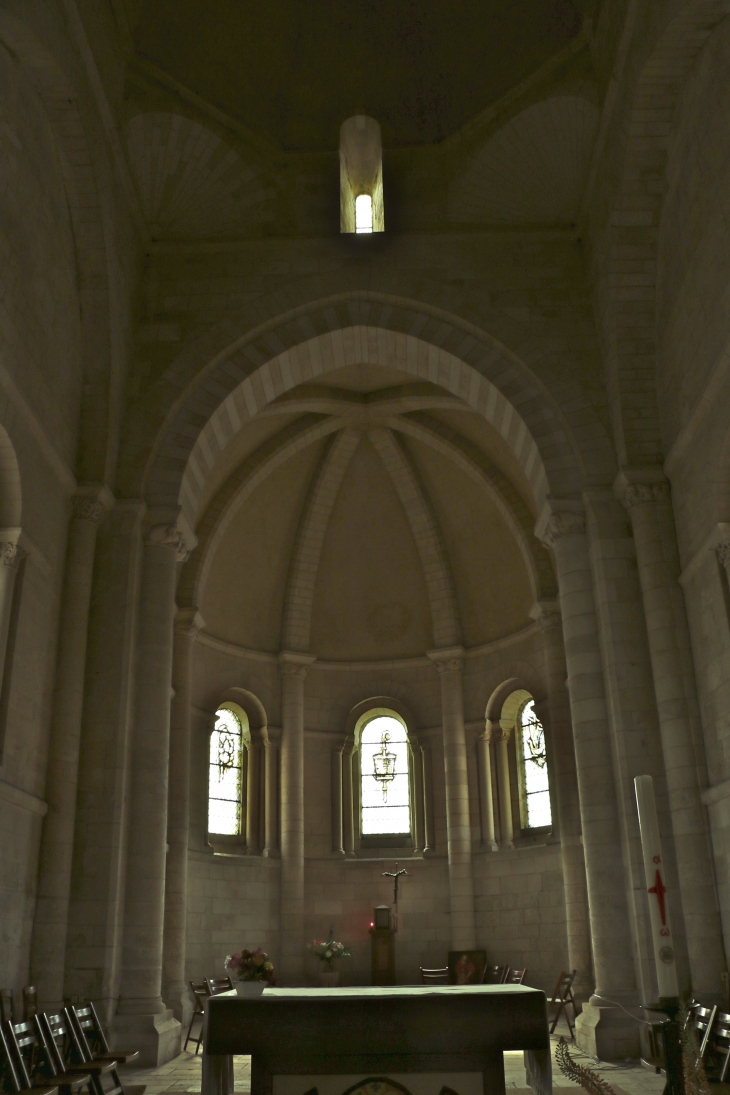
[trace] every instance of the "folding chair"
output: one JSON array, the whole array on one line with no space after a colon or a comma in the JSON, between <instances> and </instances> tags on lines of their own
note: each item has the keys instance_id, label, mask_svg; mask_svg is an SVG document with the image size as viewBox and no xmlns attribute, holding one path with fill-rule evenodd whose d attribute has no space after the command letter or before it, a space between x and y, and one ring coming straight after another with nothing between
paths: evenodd
<instances>
[{"instance_id":1,"label":"folding chair","mask_svg":"<svg viewBox=\"0 0 730 1095\"><path fill-rule=\"evenodd\" d=\"M90 1077L89 1091L97 1095L120 1095L121 1087L116 1091L107 1093L103 1086L102 1077L108 1075L115 1067L115 1062L85 1062L76 1033L64 1011L56 1013L44 1013L35 1017L38 1028L47 1048L47 1052L57 1073L65 1073L69 1075L86 1075Z\"/></svg>"},{"instance_id":2,"label":"folding chair","mask_svg":"<svg viewBox=\"0 0 730 1095\"><path fill-rule=\"evenodd\" d=\"M527 972L527 968L520 970L518 970L507 967L507 969L502 984L521 985L523 982Z\"/></svg>"},{"instance_id":3,"label":"folding chair","mask_svg":"<svg viewBox=\"0 0 730 1095\"><path fill-rule=\"evenodd\" d=\"M183 1049L185 1051L190 1040L194 1040L196 1045L195 1054L197 1054L203 1038L204 1026L205 1000L214 994L209 990L209 983L207 980L201 983L188 982L195 1004L194 1009L189 1026ZM192 1034L193 1025L197 1018L200 1020L200 1028L198 1034L197 1041Z\"/></svg>"},{"instance_id":4,"label":"folding chair","mask_svg":"<svg viewBox=\"0 0 730 1095\"><path fill-rule=\"evenodd\" d=\"M49 1085L30 1087L25 1087L25 1078L21 1074L20 1066L16 1061L4 1028L5 1023L0 1023L0 1073L4 1082L4 1090L11 1090L18 1095L58 1095L58 1087Z\"/></svg>"},{"instance_id":5,"label":"folding chair","mask_svg":"<svg viewBox=\"0 0 730 1095\"><path fill-rule=\"evenodd\" d=\"M496 965L486 965L481 980L481 984L501 984L508 967Z\"/></svg>"},{"instance_id":6,"label":"folding chair","mask_svg":"<svg viewBox=\"0 0 730 1095\"><path fill-rule=\"evenodd\" d=\"M57 1088L60 1095L74 1095L85 1087L92 1091L90 1072L69 1074L64 1070L59 1072L54 1062L54 1057L42 1034L37 1016L32 1020L5 1024L5 1031L10 1047L10 1052L14 1054L24 1088L51 1086Z\"/></svg>"},{"instance_id":7,"label":"folding chair","mask_svg":"<svg viewBox=\"0 0 730 1095\"><path fill-rule=\"evenodd\" d=\"M214 979L206 978L206 983L209 990L209 995L213 996L228 991L232 991L234 987L230 976L218 979Z\"/></svg>"},{"instance_id":8,"label":"folding chair","mask_svg":"<svg viewBox=\"0 0 730 1095\"><path fill-rule=\"evenodd\" d=\"M693 1026L696 1036L700 1059L703 1060L706 1052L718 1011L717 1005L710 1008L696 1003L691 1005L688 1010L687 1024Z\"/></svg>"},{"instance_id":9,"label":"folding chair","mask_svg":"<svg viewBox=\"0 0 730 1095\"><path fill-rule=\"evenodd\" d=\"M449 972L448 967L440 968L428 968L420 967L421 980L423 984L448 983L448 976Z\"/></svg>"},{"instance_id":10,"label":"folding chair","mask_svg":"<svg viewBox=\"0 0 730 1095\"><path fill-rule=\"evenodd\" d=\"M557 1005L557 1010L548 1031L553 1035L562 1011L564 1013L569 1029L571 1038L574 1038L574 1025L577 1013L577 1008L572 991L572 987L577 971L573 969L572 973L561 971L552 998L547 1001L548 1005ZM568 1012L568 1005L573 1007L573 1025Z\"/></svg>"},{"instance_id":11,"label":"folding chair","mask_svg":"<svg viewBox=\"0 0 730 1095\"><path fill-rule=\"evenodd\" d=\"M81 1006L72 1006L66 1009L67 1013L76 1032L85 1060L92 1061L113 1061L119 1064L127 1065L138 1059L140 1051L128 1051L122 1050L110 1051L105 1035L96 1015L93 1003Z\"/></svg>"},{"instance_id":12,"label":"folding chair","mask_svg":"<svg viewBox=\"0 0 730 1095\"><path fill-rule=\"evenodd\" d=\"M724 1083L730 1061L730 1014L718 1011L707 1043L710 1071L714 1073L712 1080L720 1084Z\"/></svg>"}]
</instances>

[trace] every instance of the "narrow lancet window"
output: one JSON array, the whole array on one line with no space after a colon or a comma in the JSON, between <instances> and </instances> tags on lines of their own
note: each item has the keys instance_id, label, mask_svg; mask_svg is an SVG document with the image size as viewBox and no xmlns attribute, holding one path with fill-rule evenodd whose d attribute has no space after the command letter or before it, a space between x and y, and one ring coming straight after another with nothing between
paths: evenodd
<instances>
[{"instance_id":1,"label":"narrow lancet window","mask_svg":"<svg viewBox=\"0 0 730 1095\"><path fill-rule=\"evenodd\" d=\"M394 716L383 715L371 719L362 730L360 754L361 782L362 836L381 834L397 835L411 832L408 752L408 742L405 726Z\"/></svg>"},{"instance_id":2,"label":"narrow lancet window","mask_svg":"<svg viewBox=\"0 0 730 1095\"><path fill-rule=\"evenodd\" d=\"M370 195L366 194L361 194L356 198L355 205L355 217L356 233L371 233L373 230L372 199Z\"/></svg>"},{"instance_id":3,"label":"narrow lancet window","mask_svg":"<svg viewBox=\"0 0 730 1095\"><path fill-rule=\"evenodd\" d=\"M547 762L544 729L535 712L534 702L531 698L521 709L517 722L518 731L517 746L522 778L523 804L523 824L525 828L536 828L548 826L552 823Z\"/></svg>"},{"instance_id":4,"label":"narrow lancet window","mask_svg":"<svg viewBox=\"0 0 730 1095\"><path fill-rule=\"evenodd\" d=\"M240 719L234 711L224 707L217 711L215 727L210 737L208 831L213 834L236 835L241 834L241 809L243 754L243 728Z\"/></svg>"}]
</instances>

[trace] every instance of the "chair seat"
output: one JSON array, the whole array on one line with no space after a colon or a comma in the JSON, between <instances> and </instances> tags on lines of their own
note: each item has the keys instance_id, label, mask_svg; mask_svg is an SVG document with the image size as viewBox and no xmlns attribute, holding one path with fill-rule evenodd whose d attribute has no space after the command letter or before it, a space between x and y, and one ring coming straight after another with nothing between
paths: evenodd
<instances>
[{"instance_id":1,"label":"chair seat","mask_svg":"<svg viewBox=\"0 0 730 1095\"><path fill-rule=\"evenodd\" d=\"M91 1075L85 1066L79 1066L79 1070L68 1071L61 1074L56 1074L51 1078L50 1083L55 1086L56 1085L63 1090L67 1090L71 1092L77 1092L82 1088L91 1084ZM85 1069L87 1071L80 1071L81 1069Z\"/></svg>"},{"instance_id":2,"label":"chair seat","mask_svg":"<svg viewBox=\"0 0 730 1095\"><path fill-rule=\"evenodd\" d=\"M139 1055L139 1051L118 1050L118 1051L103 1052L94 1054L94 1061L102 1062L107 1061L117 1062L119 1064L129 1064L138 1059Z\"/></svg>"},{"instance_id":3,"label":"chair seat","mask_svg":"<svg viewBox=\"0 0 730 1095\"><path fill-rule=\"evenodd\" d=\"M59 1087L48 1085L49 1086L41 1085L23 1089L16 1095L58 1095Z\"/></svg>"}]
</instances>

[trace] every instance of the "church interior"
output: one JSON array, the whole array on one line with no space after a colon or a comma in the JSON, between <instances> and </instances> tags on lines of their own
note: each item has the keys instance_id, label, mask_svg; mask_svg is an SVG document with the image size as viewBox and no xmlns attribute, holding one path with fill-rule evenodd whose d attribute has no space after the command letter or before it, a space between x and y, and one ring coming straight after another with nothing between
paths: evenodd
<instances>
[{"instance_id":1,"label":"church interior","mask_svg":"<svg viewBox=\"0 0 730 1095\"><path fill-rule=\"evenodd\" d=\"M136 1045L140 1064L160 1066L179 1055L197 1000L189 985L225 977L242 949L266 951L279 987L414 985L462 951L548 994L561 971L575 971L576 1045L602 1060L635 1059L646 1049L632 1014L671 993L730 1010L730 372L730 6L723 0L87 0L0 0L0 986L18 1000L31 984L42 1010L93 1001L114 1045ZM375 910L387 906L391 938L378 983ZM637 777L650 777L657 851L650 850ZM331 961L312 945L334 940L348 953Z\"/></svg>"}]
</instances>

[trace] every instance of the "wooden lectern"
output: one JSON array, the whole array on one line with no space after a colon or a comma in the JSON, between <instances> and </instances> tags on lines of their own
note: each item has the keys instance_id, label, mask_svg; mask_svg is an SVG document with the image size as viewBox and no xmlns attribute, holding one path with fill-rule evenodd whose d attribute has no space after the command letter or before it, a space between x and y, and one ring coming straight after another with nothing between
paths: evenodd
<instances>
[{"instance_id":1,"label":"wooden lectern","mask_svg":"<svg viewBox=\"0 0 730 1095\"><path fill-rule=\"evenodd\" d=\"M394 944L395 930L391 920L391 910L389 906L383 905L376 907L373 911L373 921L370 929L371 943L371 978L373 986L395 986L395 963Z\"/></svg>"}]
</instances>

